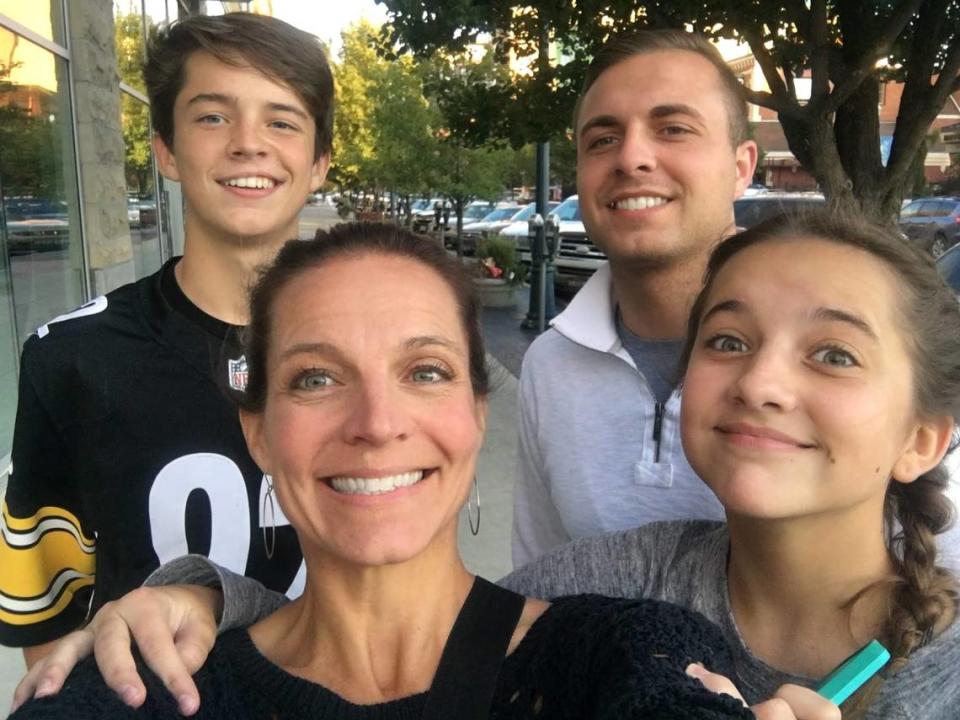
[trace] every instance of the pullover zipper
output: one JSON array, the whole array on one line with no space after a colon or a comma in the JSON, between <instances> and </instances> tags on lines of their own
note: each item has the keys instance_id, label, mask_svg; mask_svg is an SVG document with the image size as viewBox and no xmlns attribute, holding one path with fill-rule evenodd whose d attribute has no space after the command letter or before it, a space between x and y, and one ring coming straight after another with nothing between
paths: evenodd
<instances>
[{"instance_id":1,"label":"pullover zipper","mask_svg":"<svg viewBox=\"0 0 960 720\"><path fill-rule=\"evenodd\" d=\"M657 401L655 404L655 410L653 432L653 439L655 443L655 463L659 463L663 417L665 408L664 403Z\"/></svg>"}]
</instances>

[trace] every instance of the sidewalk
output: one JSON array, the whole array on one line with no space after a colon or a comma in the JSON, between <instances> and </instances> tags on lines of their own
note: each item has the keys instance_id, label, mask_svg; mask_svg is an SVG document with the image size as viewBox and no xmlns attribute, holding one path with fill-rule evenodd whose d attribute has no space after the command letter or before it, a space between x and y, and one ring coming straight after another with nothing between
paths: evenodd
<instances>
[{"instance_id":1,"label":"sidewalk","mask_svg":"<svg viewBox=\"0 0 960 720\"><path fill-rule=\"evenodd\" d=\"M481 501L480 531L476 537L472 537L463 509L459 530L459 547L468 570L493 581L510 572L512 565L510 558L510 545L513 495L513 475L517 449L516 417L517 413L517 379L495 358L488 354L494 391L490 398L485 441L479 457L477 479L479 484Z\"/></svg>"}]
</instances>

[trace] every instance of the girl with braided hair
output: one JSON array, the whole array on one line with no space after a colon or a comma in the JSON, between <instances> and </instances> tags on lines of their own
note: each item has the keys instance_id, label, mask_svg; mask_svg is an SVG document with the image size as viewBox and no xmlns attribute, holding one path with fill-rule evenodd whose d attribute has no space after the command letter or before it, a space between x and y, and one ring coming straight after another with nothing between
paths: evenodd
<instances>
[{"instance_id":1,"label":"girl with braided hair","mask_svg":"<svg viewBox=\"0 0 960 720\"><path fill-rule=\"evenodd\" d=\"M843 706L844 717L957 717L960 708L957 692L957 578L937 565L935 535L948 527L954 511L944 492L949 478L941 460L950 447L960 407L960 307L929 259L885 229L826 214L777 218L720 244L710 259L704 288L692 308L686 349L682 433L687 458L726 507L729 554L724 579L744 665L755 669L756 691L784 676L809 685L873 637L882 641L894 658L888 669Z\"/></svg>"}]
</instances>

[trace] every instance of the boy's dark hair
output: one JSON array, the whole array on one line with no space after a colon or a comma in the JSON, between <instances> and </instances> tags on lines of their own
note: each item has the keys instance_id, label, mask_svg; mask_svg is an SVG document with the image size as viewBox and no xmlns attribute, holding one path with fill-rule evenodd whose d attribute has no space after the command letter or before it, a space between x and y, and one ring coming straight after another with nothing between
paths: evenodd
<instances>
[{"instance_id":1,"label":"boy's dark hair","mask_svg":"<svg viewBox=\"0 0 960 720\"><path fill-rule=\"evenodd\" d=\"M612 38L606 42L593 58L587 69L579 96L576 102L573 119L573 129L576 137L579 114L583 99L591 87L605 71L632 57L648 53L672 50L686 51L699 55L711 63L717 72L727 107L728 127L731 142L734 149L749 138L747 108L741 84L715 47L700 34L672 29L656 29L632 32ZM638 88L638 92L643 92L643 88Z\"/></svg>"},{"instance_id":2,"label":"boy's dark hair","mask_svg":"<svg viewBox=\"0 0 960 720\"><path fill-rule=\"evenodd\" d=\"M238 12L217 16L190 16L163 27L149 40L144 71L147 90L151 103L151 118L155 130L168 148L173 148L174 124L174 103L185 82L185 66L189 56L198 51L207 52L223 63L235 66L251 66L272 79L289 87L299 96L314 119L316 128L314 148L314 161L331 152L333 131L334 101L334 83L327 59L319 42L315 37L275 18L251 13Z\"/></svg>"}]
</instances>

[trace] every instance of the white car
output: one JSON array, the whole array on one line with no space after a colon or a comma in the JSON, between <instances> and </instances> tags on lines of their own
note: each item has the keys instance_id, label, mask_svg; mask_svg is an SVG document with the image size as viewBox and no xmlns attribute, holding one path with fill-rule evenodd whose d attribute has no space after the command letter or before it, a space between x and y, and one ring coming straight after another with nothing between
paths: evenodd
<instances>
[{"instance_id":1,"label":"white car","mask_svg":"<svg viewBox=\"0 0 960 720\"><path fill-rule=\"evenodd\" d=\"M581 219L578 196L574 195L567 198L549 214L558 218L560 234L560 246L554 262L555 266L554 284L557 289L568 293L577 291L607 259L605 254L590 241ZM529 245L527 224L523 223L522 233L512 225L501 234L513 233L516 238L521 262L528 267L532 261Z\"/></svg>"},{"instance_id":2,"label":"white car","mask_svg":"<svg viewBox=\"0 0 960 720\"><path fill-rule=\"evenodd\" d=\"M468 255L473 254L481 240L491 235L499 233L503 228L510 224L515 216L522 212L523 208L515 204L501 204L476 221L468 222L465 214L462 234L463 252ZM447 247L455 247L456 241L455 227L448 230L446 241Z\"/></svg>"}]
</instances>

